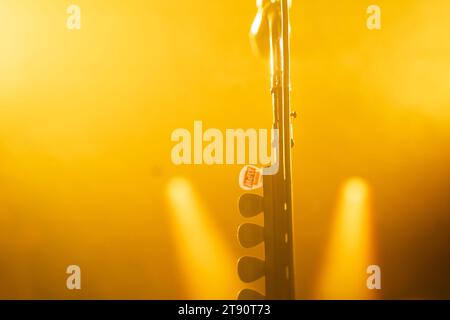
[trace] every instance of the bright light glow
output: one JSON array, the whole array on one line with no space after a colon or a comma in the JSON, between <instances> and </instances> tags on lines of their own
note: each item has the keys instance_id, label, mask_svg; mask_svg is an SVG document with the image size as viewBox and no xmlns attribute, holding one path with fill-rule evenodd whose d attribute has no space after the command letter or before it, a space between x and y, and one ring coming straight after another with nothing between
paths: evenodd
<instances>
[{"instance_id":1,"label":"bright light glow","mask_svg":"<svg viewBox=\"0 0 450 320\"><path fill-rule=\"evenodd\" d=\"M26 50L24 46L26 39L24 35L24 28L26 28L27 22L23 18L19 18L9 6L7 3L0 3L0 37L1 41L0 60L0 88L3 95L8 93L16 87L19 80L23 73L26 69L24 65L24 58L26 54Z\"/></svg>"},{"instance_id":2,"label":"bright light glow","mask_svg":"<svg viewBox=\"0 0 450 320\"><path fill-rule=\"evenodd\" d=\"M207 213L200 203L189 181L178 176L169 181L167 188L167 193L172 213L173 233L179 257L179 269L184 278L187 292L187 299L235 299L239 284L236 273L236 258L233 257L224 241L219 235L218 231L211 222Z\"/></svg>"},{"instance_id":3,"label":"bright light glow","mask_svg":"<svg viewBox=\"0 0 450 320\"><path fill-rule=\"evenodd\" d=\"M259 10L252 24L251 28L251 32L254 36L255 35L257 34L262 22L263 15L263 11L261 10Z\"/></svg>"},{"instance_id":4,"label":"bright light glow","mask_svg":"<svg viewBox=\"0 0 450 320\"><path fill-rule=\"evenodd\" d=\"M327 249L326 256L320 277L317 289L317 298L324 299L371 299L371 291L366 288L366 281L368 276L366 272L367 266L374 264L371 237L371 228L369 218L369 189L367 184L362 178L351 178L343 185L340 197L340 202L336 213L334 225L330 242Z\"/></svg>"}]
</instances>

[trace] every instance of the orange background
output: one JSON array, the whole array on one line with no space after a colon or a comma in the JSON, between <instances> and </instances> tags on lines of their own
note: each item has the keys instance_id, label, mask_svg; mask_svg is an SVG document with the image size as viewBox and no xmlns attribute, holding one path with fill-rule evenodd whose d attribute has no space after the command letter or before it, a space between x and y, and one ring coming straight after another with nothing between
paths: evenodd
<instances>
[{"instance_id":1,"label":"orange background","mask_svg":"<svg viewBox=\"0 0 450 320\"><path fill-rule=\"evenodd\" d=\"M238 224L244 222L237 209L239 166L174 166L170 159L170 133L177 128L192 128L194 120L202 120L206 128L269 128L271 123L268 64L251 53L248 34L256 9L253 1L161 1L74 0L81 8L81 31L69 31L66 27L68 0L1 0L0 5L0 298L135 298L139 299L210 298L234 298L236 292L246 286L238 282L235 266L238 256L250 252L240 248L235 236ZM297 1L292 2L292 101L300 117L295 121L294 186L296 282L298 298L316 298L322 275L326 271L334 227L342 189L352 176L364 180L364 192L370 193L369 221L365 226L372 242L367 263L381 265L383 289L370 298L450 298L449 214L450 158L450 19L450 2L442 0L375 1L382 8L382 31L371 31L366 28L366 9L374 1ZM78 264L82 271L82 291L68 291L65 286L67 265ZM347 271L341 278L340 285L353 281ZM349 263L343 266L348 272L355 266Z\"/></svg>"}]
</instances>

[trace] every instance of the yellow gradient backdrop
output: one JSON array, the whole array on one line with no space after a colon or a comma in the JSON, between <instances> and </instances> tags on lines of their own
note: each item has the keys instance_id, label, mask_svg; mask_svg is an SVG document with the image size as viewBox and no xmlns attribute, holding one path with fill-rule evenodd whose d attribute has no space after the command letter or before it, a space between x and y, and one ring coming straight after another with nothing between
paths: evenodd
<instances>
[{"instance_id":1,"label":"yellow gradient backdrop","mask_svg":"<svg viewBox=\"0 0 450 320\"><path fill-rule=\"evenodd\" d=\"M236 228L242 221L236 206L241 191L237 183L240 166L174 166L170 159L170 133L177 128L193 129L193 120L202 120L205 128L270 128L272 114L269 91L268 64L252 54L247 36L257 8L252 0L207 1L31 0L0 0L0 298L134 298L143 299L204 297L204 289L214 297L233 298L244 285L238 282L235 266L239 256L250 251L241 249L236 240ZM294 173L296 276L297 298L315 298L333 237L343 184L352 177L361 177L370 191L372 246L366 253L382 268L383 286L380 298L450 298L448 242L450 230L448 192L450 184L450 41L450 3L445 0L376 0L382 11L382 31L369 31L366 27L366 10L373 0L292 1L292 71L293 107L299 114L295 127ZM212 259L211 268L223 268L206 272L205 279L218 278L209 289L194 270L200 254L195 244L210 239L211 244L202 244L205 260ZM82 271L82 290L75 292L65 289L67 265L78 264ZM66 29L67 7L73 2L81 7L81 31ZM194 215L196 235L191 239L179 215ZM171 187L189 197L186 207L177 201L184 196L170 193ZM199 266L199 271L208 269L208 264Z\"/></svg>"}]
</instances>

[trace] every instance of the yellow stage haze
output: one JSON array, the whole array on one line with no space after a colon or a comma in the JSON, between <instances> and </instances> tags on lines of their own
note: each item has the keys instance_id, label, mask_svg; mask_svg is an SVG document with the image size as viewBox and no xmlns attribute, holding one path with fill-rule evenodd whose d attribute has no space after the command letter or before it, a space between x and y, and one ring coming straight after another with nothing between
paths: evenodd
<instances>
[{"instance_id":1,"label":"yellow stage haze","mask_svg":"<svg viewBox=\"0 0 450 320\"><path fill-rule=\"evenodd\" d=\"M173 234L179 259L179 270L182 275L188 299L235 299L239 287L234 262L236 258L232 256L228 247L220 236L215 226L211 223L209 214L202 206L189 181L183 178L177 177L169 181L167 189L172 216L173 228Z\"/></svg>"},{"instance_id":2,"label":"yellow stage haze","mask_svg":"<svg viewBox=\"0 0 450 320\"><path fill-rule=\"evenodd\" d=\"M371 240L371 234L369 202L369 191L367 183L363 179L357 178L351 178L345 182L342 188L331 237L327 249L323 267L321 272L317 289L317 298L322 299L371 299L371 291L367 288L366 283L368 275L366 272L367 267L373 264L373 250Z\"/></svg>"}]
</instances>

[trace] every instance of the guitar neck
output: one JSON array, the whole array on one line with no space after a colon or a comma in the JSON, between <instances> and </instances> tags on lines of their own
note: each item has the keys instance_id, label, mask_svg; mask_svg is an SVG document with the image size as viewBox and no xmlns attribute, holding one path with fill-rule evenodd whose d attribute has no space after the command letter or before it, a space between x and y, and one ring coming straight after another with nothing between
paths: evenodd
<instances>
[{"instance_id":1,"label":"guitar neck","mask_svg":"<svg viewBox=\"0 0 450 320\"><path fill-rule=\"evenodd\" d=\"M295 299L295 291L293 249L292 206L291 149L293 145L293 140L291 128L290 87L290 69L289 16L287 0L282 0L280 4L280 10L276 10L271 20L272 52L271 56L273 69L272 74L272 97L274 113L274 128L279 130L278 142L279 148L279 171L275 176L264 176L264 191L265 207L264 223L266 234L265 246L266 276L266 298L271 299Z\"/></svg>"},{"instance_id":2,"label":"guitar neck","mask_svg":"<svg viewBox=\"0 0 450 320\"><path fill-rule=\"evenodd\" d=\"M276 173L264 175L263 180L263 197L249 194L242 196L239 203L241 214L245 217L252 217L263 211L264 215L264 228L250 223L242 225L239 232L240 243L245 247L252 247L263 241L265 246L265 261L250 257L242 257L238 264L238 272L241 279L245 282L252 282L265 275L265 296L248 289L242 290L239 295L239 299L257 299L286 300L295 299L293 236L292 176L291 149L293 145L292 122L293 116L290 106L290 69L289 16L287 0L282 0L278 2L271 2L267 10L267 16L270 39L271 79L271 87L273 111L273 129L277 132L275 136L278 149L276 160L278 169Z\"/></svg>"}]
</instances>

